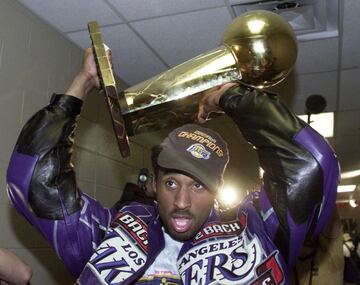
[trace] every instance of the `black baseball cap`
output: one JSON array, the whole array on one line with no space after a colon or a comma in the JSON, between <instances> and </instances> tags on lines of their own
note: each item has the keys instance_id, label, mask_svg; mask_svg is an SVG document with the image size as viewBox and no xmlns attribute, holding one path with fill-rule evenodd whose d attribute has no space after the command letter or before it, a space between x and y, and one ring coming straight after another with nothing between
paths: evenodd
<instances>
[{"instance_id":1,"label":"black baseball cap","mask_svg":"<svg viewBox=\"0 0 360 285\"><path fill-rule=\"evenodd\" d=\"M160 145L162 147L157 160L158 165L163 168L181 171L196 179L211 191L215 192L222 185L224 172L229 159L227 144L218 133L210 129L197 124L187 124L173 130L163 141Z\"/></svg>"}]
</instances>

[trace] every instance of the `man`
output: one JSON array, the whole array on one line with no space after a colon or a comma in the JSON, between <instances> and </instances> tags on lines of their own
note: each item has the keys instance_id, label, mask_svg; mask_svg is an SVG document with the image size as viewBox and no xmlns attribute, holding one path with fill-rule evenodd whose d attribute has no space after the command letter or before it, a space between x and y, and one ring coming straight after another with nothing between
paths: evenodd
<instances>
[{"instance_id":1,"label":"man","mask_svg":"<svg viewBox=\"0 0 360 285\"><path fill-rule=\"evenodd\" d=\"M222 184L224 171L228 161L228 152L226 144L216 132L196 124L185 125L172 131L159 147L155 148L152 155L155 176L153 188L158 202L152 205L130 204L116 212L105 208L77 188L74 171L70 162L76 118L80 112L82 101L91 89L100 86L92 53L89 48L85 53L83 67L70 86L65 95L54 95L50 104L34 115L22 130L10 162L8 173L8 191L14 206L47 238L71 272L78 278L79 284L289 284L289 274L306 237L316 237L322 229L334 207L339 173L337 160L331 148L321 136L285 108L274 95L232 84L213 89L202 94L199 105L198 121L202 124L211 112L224 112L234 120L247 140L252 143L258 152L261 166L265 170L263 188L258 192L252 193L233 212L233 219L222 220L213 207L216 193Z\"/></svg>"},{"instance_id":2,"label":"man","mask_svg":"<svg viewBox=\"0 0 360 285\"><path fill-rule=\"evenodd\" d=\"M351 231L347 232L345 232L342 237L343 241L343 245L344 267L344 284L347 285L360 284L360 264L359 245L354 244L353 237L352 239Z\"/></svg>"}]
</instances>

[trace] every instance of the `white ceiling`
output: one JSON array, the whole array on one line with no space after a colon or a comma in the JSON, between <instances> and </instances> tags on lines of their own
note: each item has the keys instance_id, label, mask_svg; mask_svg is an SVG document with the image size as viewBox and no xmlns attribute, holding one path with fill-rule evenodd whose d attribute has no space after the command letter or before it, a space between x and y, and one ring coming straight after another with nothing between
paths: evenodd
<instances>
[{"instance_id":1,"label":"white ceiling","mask_svg":"<svg viewBox=\"0 0 360 285\"><path fill-rule=\"evenodd\" d=\"M286 1L213 0L51 0L17 0L39 16L82 48L88 47L90 43L87 27L88 21L95 20L99 23L105 40L112 51L115 71L129 86L133 85L219 45L225 28L235 16L235 11L230 4L242 4L246 2L268 2L292 2ZM325 15L335 18L335 22L325 21L333 31L314 34L309 37L299 36L298 59L293 73L286 82L275 88L280 92L289 96L288 100L296 113L304 113L306 98L312 94L321 94L327 99L327 111L335 111L335 137L330 140L338 154L343 170L360 169L360 111L360 39L359 35L360 19L360 0L296 0L303 5L317 3L321 9L327 9ZM297 22L303 22L305 18L296 16ZM355 182L360 183L358 177Z\"/></svg>"}]
</instances>

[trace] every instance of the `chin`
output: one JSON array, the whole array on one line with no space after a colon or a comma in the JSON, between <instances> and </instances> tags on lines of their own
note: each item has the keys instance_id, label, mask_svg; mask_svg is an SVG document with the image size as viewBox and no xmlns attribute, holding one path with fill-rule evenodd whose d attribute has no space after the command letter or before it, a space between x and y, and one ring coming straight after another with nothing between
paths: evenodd
<instances>
[{"instance_id":1,"label":"chin","mask_svg":"<svg viewBox=\"0 0 360 285\"><path fill-rule=\"evenodd\" d=\"M166 229L166 231L174 240L178 241L183 242L187 241L191 239L195 236L196 233L195 232L190 230L186 232L180 233L173 230L170 230Z\"/></svg>"}]
</instances>

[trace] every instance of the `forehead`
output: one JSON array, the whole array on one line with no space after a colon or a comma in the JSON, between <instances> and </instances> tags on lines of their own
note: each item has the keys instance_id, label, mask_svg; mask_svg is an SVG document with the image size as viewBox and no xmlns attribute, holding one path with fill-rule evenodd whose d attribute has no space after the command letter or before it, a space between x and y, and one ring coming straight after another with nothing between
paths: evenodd
<instances>
[{"instance_id":1,"label":"forehead","mask_svg":"<svg viewBox=\"0 0 360 285\"><path fill-rule=\"evenodd\" d=\"M186 173L175 170L160 170L159 173L159 178L163 178L172 177L179 179L186 180L192 182L197 182L201 184L201 183L202 182L198 181L190 175Z\"/></svg>"}]
</instances>

